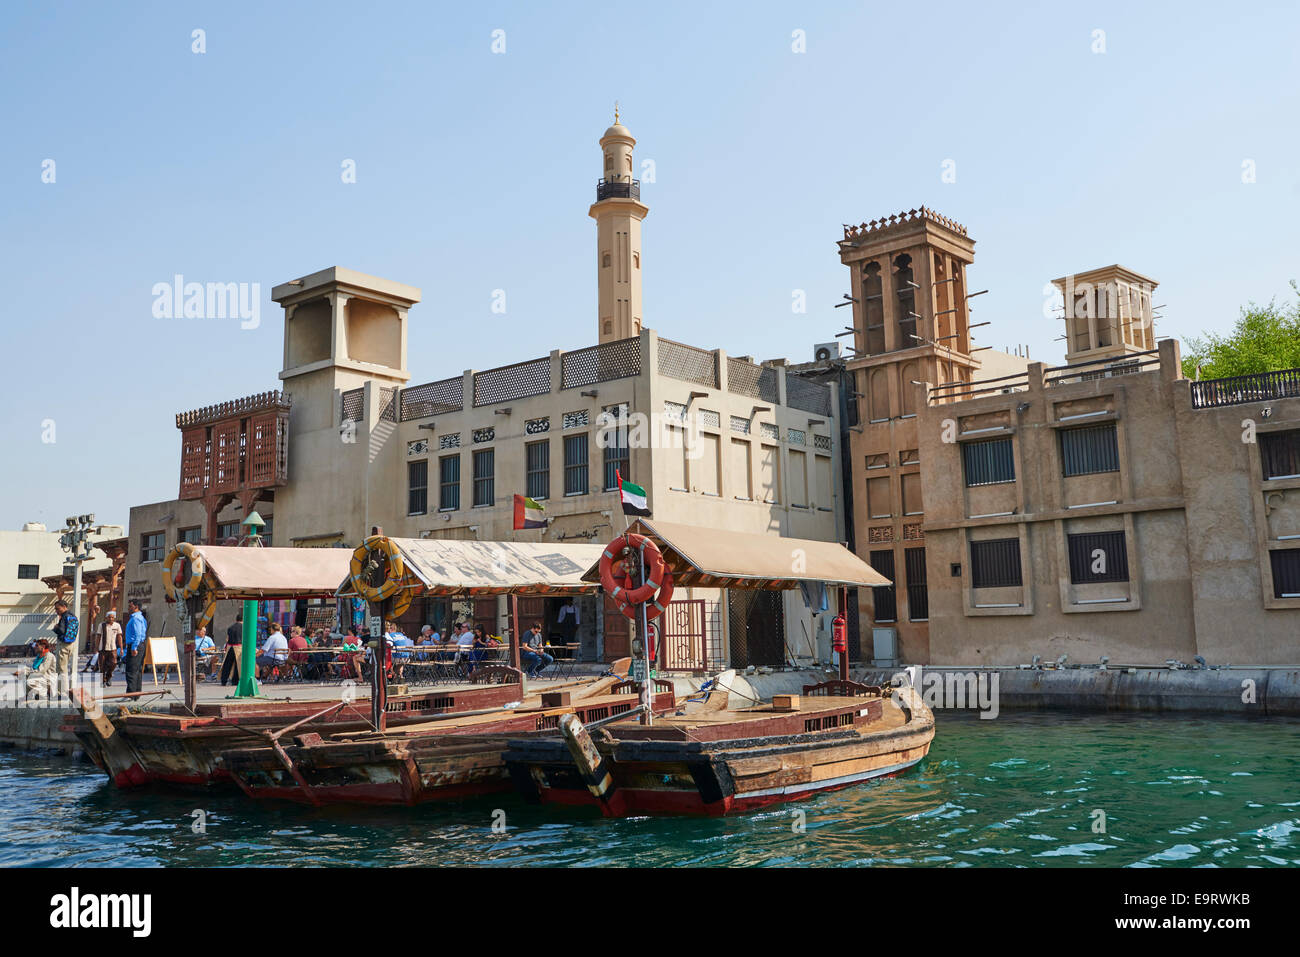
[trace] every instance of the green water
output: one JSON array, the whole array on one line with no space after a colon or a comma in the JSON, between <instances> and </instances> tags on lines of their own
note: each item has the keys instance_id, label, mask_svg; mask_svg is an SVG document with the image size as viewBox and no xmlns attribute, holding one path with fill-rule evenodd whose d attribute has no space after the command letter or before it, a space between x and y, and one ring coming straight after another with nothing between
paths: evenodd
<instances>
[{"instance_id":1,"label":"green water","mask_svg":"<svg viewBox=\"0 0 1300 957\"><path fill-rule=\"evenodd\" d=\"M604 819L585 812L526 807L511 796L416 809L308 809L286 804L254 805L237 793L118 792L86 763L0 751L0 865L86 866L363 865L808 865L895 864L938 866L1278 866L1300 864L1300 721L1007 713L992 721L940 713L938 734L928 759L908 773L759 813L723 819ZM196 808L206 815L205 833L192 831ZM504 831L492 829L495 810L504 811ZM1105 833L1093 832L1098 810L1105 813Z\"/></svg>"}]
</instances>

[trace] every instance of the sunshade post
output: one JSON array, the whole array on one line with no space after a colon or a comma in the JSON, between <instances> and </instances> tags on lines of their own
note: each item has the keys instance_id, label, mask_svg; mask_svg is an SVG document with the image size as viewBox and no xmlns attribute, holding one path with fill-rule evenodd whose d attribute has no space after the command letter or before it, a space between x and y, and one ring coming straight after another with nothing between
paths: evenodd
<instances>
[{"instance_id":1,"label":"sunshade post","mask_svg":"<svg viewBox=\"0 0 1300 957\"><path fill-rule=\"evenodd\" d=\"M509 637L511 652L511 667L522 674L520 641L522 634L521 624L519 620L518 601L518 594L512 590L508 597L508 611L510 631Z\"/></svg>"},{"instance_id":2,"label":"sunshade post","mask_svg":"<svg viewBox=\"0 0 1300 957\"><path fill-rule=\"evenodd\" d=\"M371 683L372 723L376 729L382 732L386 730L387 677L386 673L387 641L386 635L387 621L391 599L387 599L379 603L380 621L380 634L377 640L372 641L373 650Z\"/></svg>"},{"instance_id":3,"label":"sunshade post","mask_svg":"<svg viewBox=\"0 0 1300 957\"><path fill-rule=\"evenodd\" d=\"M256 600L246 599L243 604L243 629L241 654L240 681L234 696L238 698L259 696L259 688L256 676L256 647L258 604Z\"/></svg>"},{"instance_id":4,"label":"sunshade post","mask_svg":"<svg viewBox=\"0 0 1300 957\"><path fill-rule=\"evenodd\" d=\"M647 611L647 602L641 602L638 606L638 626L641 635L644 670L642 693L642 701L645 707L642 713L642 723L648 725L653 723L652 707L653 699L651 668L651 645L649 633ZM648 574L645 558L645 547L649 539L645 538L639 550L640 566L640 583L645 584Z\"/></svg>"}]
</instances>

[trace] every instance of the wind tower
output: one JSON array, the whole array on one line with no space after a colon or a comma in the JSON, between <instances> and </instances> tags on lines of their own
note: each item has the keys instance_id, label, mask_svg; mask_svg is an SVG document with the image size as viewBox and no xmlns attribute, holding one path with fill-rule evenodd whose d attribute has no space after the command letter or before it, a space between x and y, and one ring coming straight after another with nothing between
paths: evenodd
<instances>
[{"instance_id":1,"label":"wind tower","mask_svg":"<svg viewBox=\"0 0 1300 957\"><path fill-rule=\"evenodd\" d=\"M614 124L606 130L600 140L603 157L603 176L597 182L596 199L588 213L597 223L598 310L598 343L638 336L642 325L641 224L649 208L640 202L640 182L633 177L633 148L636 142L628 129L620 123L616 104Z\"/></svg>"},{"instance_id":2,"label":"wind tower","mask_svg":"<svg viewBox=\"0 0 1300 957\"><path fill-rule=\"evenodd\" d=\"M850 268L854 354L847 362L857 393L860 429L851 432L855 546L859 555L896 584L859 593L860 612L869 610L877 627L895 629L897 642L890 658L916 662L929 661L928 600L918 435L916 417L921 396L917 383L969 382L979 362L972 358L965 268L973 262L974 246L964 226L923 207L858 225L846 225L838 245L841 261Z\"/></svg>"}]
</instances>

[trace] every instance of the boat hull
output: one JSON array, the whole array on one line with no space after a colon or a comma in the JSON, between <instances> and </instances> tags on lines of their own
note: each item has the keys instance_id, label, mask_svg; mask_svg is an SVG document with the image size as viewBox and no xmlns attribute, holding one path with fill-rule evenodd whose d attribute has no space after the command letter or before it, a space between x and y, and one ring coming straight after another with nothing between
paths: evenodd
<instances>
[{"instance_id":1,"label":"boat hull","mask_svg":"<svg viewBox=\"0 0 1300 957\"><path fill-rule=\"evenodd\" d=\"M596 743L599 767L584 767L571 748L555 740L516 742L505 758L516 788L525 799L535 803L595 808L607 816L670 815L716 816L757 810L901 773L919 763L927 754L934 734L932 713L916 698L913 707L902 709L898 721L866 714L860 726L845 724L807 733L779 734L741 740L636 740L609 738Z\"/></svg>"}]
</instances>

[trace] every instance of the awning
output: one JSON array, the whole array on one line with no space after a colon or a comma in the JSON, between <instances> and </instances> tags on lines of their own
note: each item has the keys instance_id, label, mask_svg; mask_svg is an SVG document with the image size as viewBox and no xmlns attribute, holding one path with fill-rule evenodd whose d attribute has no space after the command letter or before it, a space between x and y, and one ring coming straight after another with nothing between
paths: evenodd
<instances>
[{"instance_id":1,"label":"awning","mask_svg":"<svg viewBox=\"0 0 1300 957\"><path fill-rule=\"evenodd\" d=\"M242 598L251 599L298 598L334 596L340 580L348 575L352 549L336 548L245 547L200 545L195 548L205 561L208 575L216 586L216 597L222 599Z\"/></svg>"},{"instance_id":2,"label":"awning","mask_svg":"<svg viewBox=\"0 0 1300 957\"><path fill-rule=\"evenodd\" d=\"M650 536L660 548L674 576L674 587L793 589L803 582L824 582L835 585L869 587L889 585L890 581L840 543L781 537L774 534L758 534L641 519L632 524L631 530ZM582 577L589 582L599 582L598 559Z\"/></svg>"},{"instance_id":3,"label":"awning","mask_svg":"<svg viewBox=\"0 0 1300 957\"><path fill-rule=\"evenodd\" d=\"M405 564L406 580L424 594L442 596L481 594L570 594L596 591L596 585L583 582L583 572L599 559L604 545L390 538L399 551ZM346 561L342 573L334 582L340 596L354 595Z\"/></svg>"}]
</instances>

